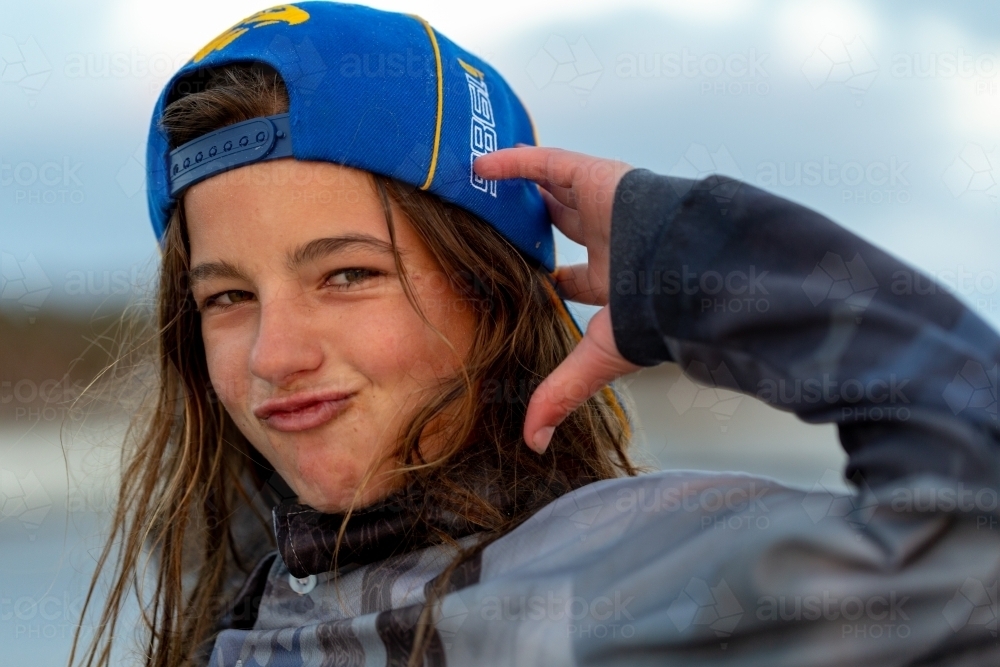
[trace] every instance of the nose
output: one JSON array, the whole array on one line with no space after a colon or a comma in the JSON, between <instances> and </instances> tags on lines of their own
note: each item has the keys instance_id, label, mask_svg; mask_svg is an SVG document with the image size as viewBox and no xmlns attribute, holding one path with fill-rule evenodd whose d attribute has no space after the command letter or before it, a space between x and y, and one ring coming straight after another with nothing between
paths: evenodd
<instances>
[{"instance_id":1,"label":"nose","mask_svg":"<svg viewBox=\"0 0 1000 667\"><path fill-rule=\"evenodd\" d=\"M274 386L285 387L301 377L319 368L323 360L323 353L317 336L310 331L310 312L303 297L285 294L261 300L258 329L249 360L249 372Z\"/></svg>"}]
</instances>

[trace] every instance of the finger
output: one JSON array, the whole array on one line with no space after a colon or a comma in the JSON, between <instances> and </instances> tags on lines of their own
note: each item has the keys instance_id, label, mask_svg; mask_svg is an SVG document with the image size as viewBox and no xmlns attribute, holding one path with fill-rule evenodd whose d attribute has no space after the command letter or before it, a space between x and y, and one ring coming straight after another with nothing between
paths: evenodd
<instances>
[{"instance_id":1,"label":"finger","mask_svg":"<svg viewBox=\"0 0 1000 667\"><path fill-rule=\"evenodd\" d=\"M555 226L572 241L584 245L584 235L580 216L578 211L562 203L546 190L540 188L540 192Z\"/></svg>"},{"instance_id":2,"label":"finger","mask_svg":"<svg viewBox=\"0 0 1000 667\"><path fill-rule=\"evenodd\" d=\"M523 435L528 446L539 454L544 452L550 441L555 428L573 411L615 378L640 369L620 356L614 343L609 310L604 308L594 315L582 340L554 371L540 384L530 399L526 415Z\"/></svg>"},{"instance_id":3,"label":"finger","mask_svg":"<svg viewBox=\"0 0 1000 667\"><path fill-rule=\"evenodd\" d=\"M524 146L497 150L478 157L474 161L473 170L484 179L497 180L521 177L540 183L549 183L565 188L572 187L574 170L580 165L593 161L593 157L578 153L551 147Z\"/></svg>"},{"instance_id":4,"label":"finger","mask_svg":"<svg viewBox=\"0 0 1000 667\"><path fill-rule=\"evenodd\" d=\"M592 285L590 281L590 272L587 264L561 266L556 270L555 275L558 290L565 298L579 303L602 306L606 304L606 298L603 294L603 286Z\"/></svg>"},{"instance_id":5,"label":"finger","mask_svg":"<svg viewBox=\"0 0 1000 667\"><path fill-rule=\"evenodd\" d=\"M565 188L547 181L538 182L539 189L552 195L558 201L565 206L573 209L577 209L577 198L571 188Z\"/></svg>"}]
</instances>

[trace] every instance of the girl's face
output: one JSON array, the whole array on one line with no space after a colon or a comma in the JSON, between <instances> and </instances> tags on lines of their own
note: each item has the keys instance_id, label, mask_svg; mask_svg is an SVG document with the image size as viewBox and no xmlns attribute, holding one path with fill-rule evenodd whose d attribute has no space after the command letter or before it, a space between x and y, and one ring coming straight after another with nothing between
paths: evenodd
<instances>
[{"instance_id":1,"label":"girl's face","mask_svg":"<svg viewBox=\"0 0 1000 667\"><path fill-rule=\"evenodd\" d=\"M385 475L396 464L382 461L415 409L425 401L439 381L456 373L472 342L475 322L471 305L460 296L401 211L393 207L397 247L423 312L447 343L423 321L407 299L397 273L382 205L365 172L329 163L281 159L248 166L210 178L188 189L184 201L191 256L191 289L201 315L201 330L213 389L239 428L306 504L325 512L343 511L356 499L362 506L379 499L399 484L400 478ZM423 442L424 456L434 456L434 437ZM379 466L363 489L363 478L371 466Z\"/></svg>"}]
</instances>

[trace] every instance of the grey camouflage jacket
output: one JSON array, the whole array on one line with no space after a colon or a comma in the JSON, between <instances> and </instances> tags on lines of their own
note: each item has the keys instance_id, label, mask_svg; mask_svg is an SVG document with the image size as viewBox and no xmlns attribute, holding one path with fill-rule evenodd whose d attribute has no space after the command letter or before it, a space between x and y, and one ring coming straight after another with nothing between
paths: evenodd
<instances>
[{"instance_id":1,"label":"grey camouflage jacket","mask_svg":"<svg viewBox=\"0 0 1000 667\"><path fill-rule=\"evenodd\" d=\"M637 169L624 176L616 191L611 238L611 310L616 342L623 355L640 365L673 362L698 381L756 396L811 423L837 423L855 493L836 493L834 479L803 490L747 474L670 471L598 482L567 493L460 566L450 578L423 661L427 665L952 665L1000 666L997 593L1000 574L1000 423L997 418L997 373L1000 339L989 326L929 279L814 212L730 178L684 180ZM367 555L328 572L340 518L285 502L273 510L278 549L260 561L220 624L209 662L216 667L406 665L426 592L455 553L450 546L424 544L377 507L351 529L346 546ZM479 538L466 527L455 524L450 532L466 547Z\"/></svg>"}]
</instances>

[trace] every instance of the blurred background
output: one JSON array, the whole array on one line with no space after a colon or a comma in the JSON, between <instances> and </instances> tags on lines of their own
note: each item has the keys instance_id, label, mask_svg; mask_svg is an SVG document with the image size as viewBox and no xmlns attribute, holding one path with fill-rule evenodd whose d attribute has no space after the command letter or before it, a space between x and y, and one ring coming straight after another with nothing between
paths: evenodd
<instances>
[{"instance_id":1,"label":"blurred background","mask_svg":"<svg viewBox=\"0 0 1000 667\"><path fill-rule=\"evenodd\" d=\"M506 77L532 113L542 144L619 159L660 172L692 177L716 172L734 176L812 207L930 275L994 326L1000 324L1000 28L990 2L768 2L748 0L509 0L494 4L401 0L368 5L419 14L454 41L484 58ZM151 108L167 78L210 38L269 3L252 0L0 2L0 34L0 661L4 665L64 665L109 508L110 488L132 396L106 390L89 407L73 403L116 353L122 324L149 317L149 286L159 257L145 206L144 149ZM655 467L750 471L806 488L846 488L841 472L844 460L832 426L808 426L749 397L696 385L668 364L622 379L632 396L643 458ZM560 263L583 261L586 254L564 238L558 241Z\"/></svg>"}]
</instances>

